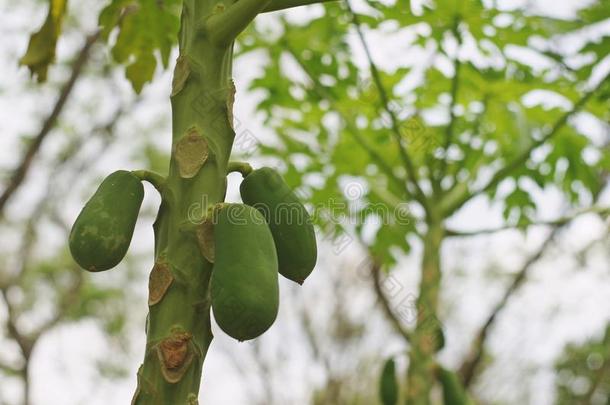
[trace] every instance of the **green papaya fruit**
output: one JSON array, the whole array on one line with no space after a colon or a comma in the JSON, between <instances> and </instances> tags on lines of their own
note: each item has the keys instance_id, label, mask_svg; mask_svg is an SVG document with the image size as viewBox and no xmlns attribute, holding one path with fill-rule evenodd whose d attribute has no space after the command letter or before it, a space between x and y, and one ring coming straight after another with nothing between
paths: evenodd
<instances>
[{"instance_id":1,"label":"green papaya fruit","mask_svg":"<svg viewBox=\"0 0 610 405\"><path fill-rule=\"evenodd\" d=\"M396 373L396 369L394 360L390 358L386 362L383 367L379 384L379 393L381 401L383 405L396 405L398 401L399 388Z\"/></svg>"},{"instance_id":2,"label":"green papaya fruit","mask_svg":"<svg viewBox=\"0 0 610 405\"><path fill-rule=\"evenodd\" d=\"M438 377L442 386L443 396L443 401L444 405L473 405L474 403L465 390L456 373L440 367Z\"/></svg>"},{"instance_id":3,"label":"green papaya fruit","mask_svg":"<svg viewBox=\"0 0 610 405\"><path fill-rule=\"evenodd\" d=\"M230 336L240 341L252 339L261 335L272 325L276 318L279 306L278 263L273 238L264 217L255 209L243 204L220 204L215 211L214 225L215 255L211 281L211 293L212 307L215 319L220 328Z\"/></svg>"},{"instance_id":4,"label":"green papaya fruit","mask_svg":"<svg viewBox=\"0 0 610 405\"><path fill-rule=\"evenodd\" d=\"M274 169L264 167L253 171L245 177L240 187L240 194L245 204L255 207L263 214L269 225L276 247L278 256L279 272L285 277L298 283L302 284L312 271L316 263L317 257L317 250L314 229L306 209L282 178Z\"/></svg>"},{"instance_id":5,"label":"green papaya fruit","mask_svg":"<svg viewBox=\"0 0 610 405\"><path fill-rule=\"evenodd\" d=\"M81 211L72 228L69 239L69 248L74 259L83 269L93 272L108 270L116 266L124 257L130 244L140 208L144 197L144 189L140 179L130 172L121 170L113 173L106 177Z\"/></svg>"}]
</instances>

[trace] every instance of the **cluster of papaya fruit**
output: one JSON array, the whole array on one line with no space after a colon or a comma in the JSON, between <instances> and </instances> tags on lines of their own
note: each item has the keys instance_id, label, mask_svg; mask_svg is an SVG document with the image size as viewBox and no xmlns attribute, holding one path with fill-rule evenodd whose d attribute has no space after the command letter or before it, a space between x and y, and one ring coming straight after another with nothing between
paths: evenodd
<instances>
[{"instance_id":1,"label":"cluster of papaya fruit","mask_svg":"<svg viewBox=\"0 0 610 405\"><path fill-rule=\"evenodd\" d=\"M278 273L301 285L312 271L318 258L314 230L305 207L275 170L265 167L241 173L245 176L239 189L244 204L226 203L216 204L196 231L200 249L204 258L213 264L211 287L212 308L217 324L229 335L241 341L257 337L269 328L276 319L279 306ZM144 194L141 179L134 172L118 171L107 177L84 207L74 223L70 236L69 245L73 258L85 270L95 272L107 270L117 265L125 256L131 241Z\"/></svg>"},{"instance_id":2,"label":"cluster of papaya fruit","mask_svg":"<svg viewBox=\"0 0 610 405\"><path fill-rule=\"evenodd\" d=\"M303 205L277 172L267 167L247 173L240 186L240 193L244 204L222 204L215 210L214 231L215 251L211 285L212 308L217 323L227 334L241 341L257 337L270 327L276 318L279 304L278 273L301 285L314 268L317 257L315 234L308 213Z\"/></svg>"}]
</instances>

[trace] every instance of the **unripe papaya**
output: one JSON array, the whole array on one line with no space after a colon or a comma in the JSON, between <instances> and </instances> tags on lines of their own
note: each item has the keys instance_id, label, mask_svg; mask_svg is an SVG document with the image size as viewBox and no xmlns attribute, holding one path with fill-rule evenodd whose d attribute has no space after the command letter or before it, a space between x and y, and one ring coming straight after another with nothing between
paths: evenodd
<instances>
[{"instance_id":1,"label":"unripe papaya","mask_svg":"<svg viewBox=\"0 0 610 405\"><path fill-rule=\"evenodd\" d=\"M395 405L398 403L399 387L396 374L396 369L394 360L390 358L386 362L382 370L379 386L379 393L381 401L383 405Z\"/></svg>"},{"instance_id":2,"label":"unripe papaya","mask_svg":"<svg viewBox=\"0 0 610 405\"><path fill-rule=\"evenodd\" d=\"M138 215L144 196L144 189L140 179L130 172L121 170L113 173L106 177L81 211L72 228L69 240L69 248L74 259L83 269L94 272L107 270L117 265L124 257L130 244Z\"/></svg>"},{"instance_id":3,"label":"unripe papaya","mask_svg":"<svg viewBox=\"0 0 610 405\"><path fill-rule=\"evenodd\" d=\"M282 178L274 169L264 167L253 171L245 177L240 187L240 193L244 203L255 207L263 214L269 225L276 247L278 256L279 272L285 277L298 283L302 284L312 271L316 263L317 257L317 250L314 229L306 209Z\"/></svg>"},{"instance_id":4,"label":"unripe papaya","mask_svg":"<svg viewBox=\"0 0 610 405\"><path fill-rule=\"evenodd\" d=\"M211 296L213 313L217 323L226 334L240 341L252 339L264 333L275 321L279 306L278 265L274 242L268 226L263 217L255 208L242 204L221 204L215 211L214 237L215 241L215 259L211 279Z\"/></svg>"}]
</instances>

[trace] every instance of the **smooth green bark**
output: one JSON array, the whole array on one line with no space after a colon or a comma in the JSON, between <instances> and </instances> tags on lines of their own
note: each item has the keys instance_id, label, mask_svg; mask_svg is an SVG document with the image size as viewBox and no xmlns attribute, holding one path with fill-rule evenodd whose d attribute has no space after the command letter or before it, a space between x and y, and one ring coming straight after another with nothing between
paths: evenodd
<instances>
[{"instance_id":1,"label":"smooth green bark","mask_svg":"<svg viewBox=\"0 0 610 405\"><path fill-rule=\"evenodd\" d=\"M226 192L226 174L234 169L245 175L252 170L249 165L242 163L228 164L235 135L233 127L233 107L235 88L231 77L233 57L233 45L236 37L259 13L305 5L325 0L184 0L179 37L179 55L174 73L171 96L172 114L172 152L168 177L164 179L147 171L133 172L142 180L150 182L161 193L162 201L154 226L155 240L155 263L149 278L149 313L146 327L147 341L144 361L138 372L138 386L131 404L144 405L197 404L204 359L212 340L210 313L210 284L212 264L203 257L198 242L196 229L203 221L210 207L224 200Z\"/></svg>"},{"instance_id":2,"label":"smooth green bark","mask_svg":"<svg viewBox=\"0 0 610 405\"><path fill-rule=\"evenodd\" d=\"M409 364L407 375L407 405L423 405L430 404L430 395L436 380L435 374L436 366L435 356L438 346L438 329L440 325L436 316L438 309L438 305L441 276L441 249L444 236L442 220L431 215L428 219L428 228L426 233L423 237L423 254L421 268L421 276L417 306L417 321L415 329L412 334L410 343ZM436 212L433 207L432 213Z\"/></svg>"},{"instance_id":3,"label":"smooth green bark","mask_svg":"<svg viewBox=\"0 0 610 405\"><path fill-rule=\"evenodd\" d=\"M201 380L203 362L211 341L209 284L212 267L201 255L194 234L187 225L198 222L209 207L224 200L227 166L235 133L232 128L232 106L235 89L231 77L233 46L232 41L223 46L213 44L201 24L214 11L215 1L184 0L179 42L180 54L175 71L171 100L173 127L172 155L168 177L162 190L162 202L155 225L155 267L151 274L149 289L149 316L147 324L147 344L144 362L138 373L138 388L132 403L141 405L160 404L196 404ZM188 152L194 149L202 151L207 150L207 158L202 164L200 159L205 153L194 156ZM188 142L185 148L180 143Z\"/></svg>"}]
</instances>

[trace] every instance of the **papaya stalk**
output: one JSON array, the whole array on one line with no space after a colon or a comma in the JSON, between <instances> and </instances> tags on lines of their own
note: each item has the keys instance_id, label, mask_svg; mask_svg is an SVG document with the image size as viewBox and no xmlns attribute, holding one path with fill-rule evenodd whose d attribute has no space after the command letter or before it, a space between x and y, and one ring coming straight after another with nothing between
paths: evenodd
<instances>
[{"instance_id":1,"label":"papaya stalk","mask_svg":"<svg viewBox=\"0 0 610 405\"><path fill-rule=\"evenodd\" d=\"M417 322L410 341L409 363L407 375L407 405L423 405L430 404L430 394L436 380L435 373L436 368L435 357L436 352L442 345L442 340L439 336L440 326L436 317L437 312L441 277L441 250L444 234L442 220L435 215L436 209L432 207L431 214L427 220L428 229L423 237L423 250L421 278L417 303Z\"/></svg>"},{"instance_id":2,"label":"papaya stalk","mask_svg":"<svg viewBox=\"0 0 610 405\"><path fill-rule=\"evenodd\" d=\"M172 124L172 147L167 178L145 170L128 171L120 170L108 176L82 210L72 229L69 244L73 258L84 269L93 272L110 270L123 259L129 247L144 194L143 182L150 182L161 195L161 202L154 225L154 264L149 277L149 311L146 324L147 339L144 360L137 374L137 388L131 404L197 404L204 360L212 339L210 313L212 307L219 326L229 335L241 341L256 338L266 331L276 319L279 303L278 272L288 278L302 284L314 268L317 257L314 229L305 208L278 173L269 168L254 170L247 162L229 162L234 139L233 114L235 87L231 76L234 40L259 13L313 3L317 0L184 0L178 41L179 49L171 90ZM245 179L240 190L244 204L225 204L227 173L239 171Z\"/></svg>"},{"instance_id":3,"label":"papaya stalk","mask_svg":"<svg viewBox=\"0 0 610 405\"><path fill-rule=\"evenodd\" d=\"M184 0L179 35L179 56L175 67L171 97L172 115L172 151L168 176L165 180L145 171L133 172L137 176L153 184L161 192L162 202L154 225L155 243L155 262L149 278L149 314L146 327L147 341L144 361L138 372L138 385L131 404L139 405L160 404L197 404L204 359L213 337L211 332L210 313L211 302L210 285L213 257L201 253L197 233L192 230L204 220L211 207L225 200L227 172L238 170L246 176L252 169L246 164L228 164L235 135L233 127L233 106L235 87L232 78L233 43L236 37L259 13L314 3L321 0L240 0L236 2L211 0Z\"/></svg>"},{"instance_id":4,"label":"papaya stalk","mask_svg":"<svg viewBox=\"0 0 610 405\"><path fill-rule=\"evenodd\" d=\"M145 359L138 372L138 385L132 404L197 404L204 358L211 342L209 282L212 266L199 252L197 240L190 232L185 232L182 224L193 221L191 205L200 204L201 215L211 206L224 200L224 180L234 136L231 119L235 89L232 81L231 70L234 37L261 11L261 2L245 0L225 8L223 4L210 1L184 0L179 37L179 56L175 68L171 98L172 112L172 152L169 171L162 193L162 202L154 225L155 239L155 263L149 279L149 310ZM230 15L229 21L225 21L224 15Z\"/></svg>"}]
</instances>

